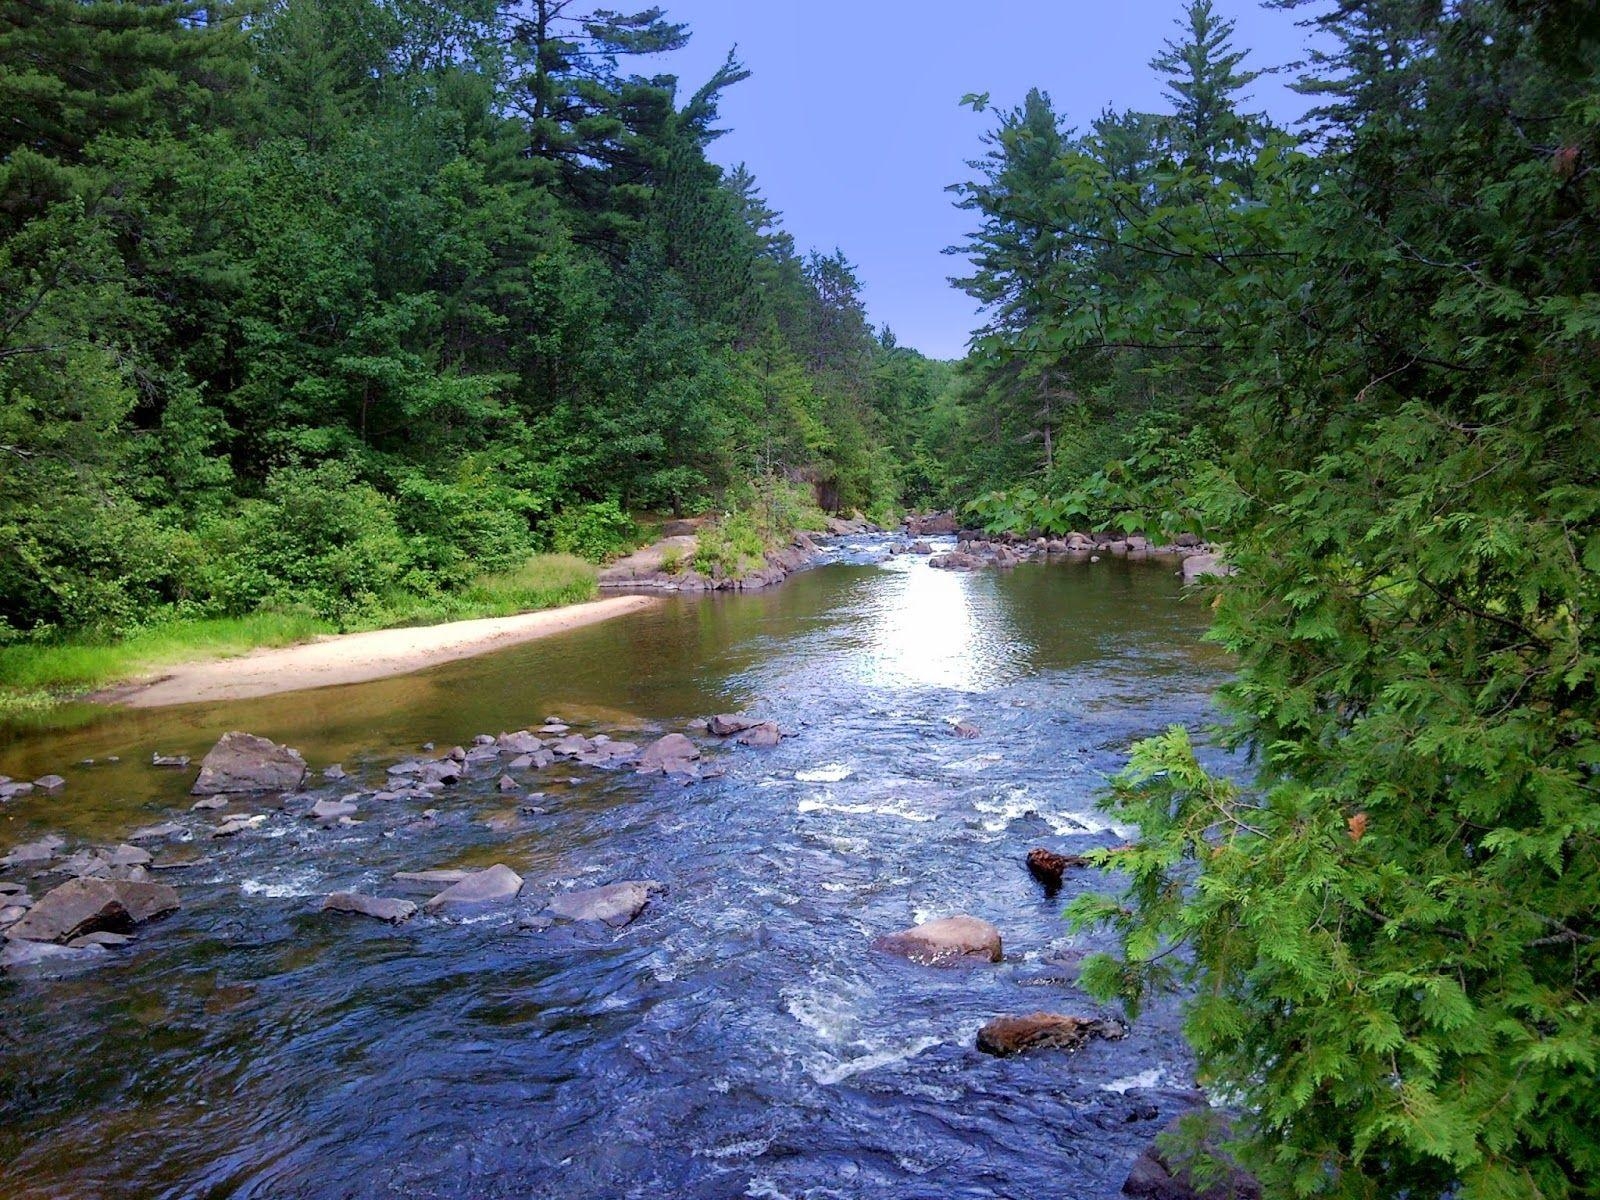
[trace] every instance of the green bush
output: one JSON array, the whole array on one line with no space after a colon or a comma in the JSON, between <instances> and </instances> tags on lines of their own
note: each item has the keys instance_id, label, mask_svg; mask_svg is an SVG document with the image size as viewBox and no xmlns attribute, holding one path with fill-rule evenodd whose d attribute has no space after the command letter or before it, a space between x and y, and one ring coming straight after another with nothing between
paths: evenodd
<instances>
[{"instance_id":1,"label":"green bush","mask_svg":"<svg viewBox=\"0 0 1600 1200\"><path fill-rule=\"evenodd\" d=\"M564 509L553 518L549 527L550 547L558 552L574 554L594 562L602 562L628 549L637 538L637 527L632 518L623 511L615 497L602 501Z\"/></svg>"},{"instance_id":2,"label":"green bush","mask_svg":"<svg viewBox=\"0 0 1600 1200\"><path fill-rule=\"evenodd\" d=\"M403 476L396 489L398 525L410 542L412 563L428 576L446 582L470 569L480 572L505 572L526 559L534 551L527 517L528 497L492 478L487 471L466 467L456 480L441 480L415 473Z\"/></svg>"},{"instance_id":3,"label":"green bush","mask_svg":"<svg viewBox=\"0 0 1600 1200\"><path fill-rule=\"evenodd\" d=\"M704 574L720 577L735 577L764 564L767 541L755 517L747 511L738 511L727 515L701 529L694 559L695 569Z\"/></svg>"}]
</instances>

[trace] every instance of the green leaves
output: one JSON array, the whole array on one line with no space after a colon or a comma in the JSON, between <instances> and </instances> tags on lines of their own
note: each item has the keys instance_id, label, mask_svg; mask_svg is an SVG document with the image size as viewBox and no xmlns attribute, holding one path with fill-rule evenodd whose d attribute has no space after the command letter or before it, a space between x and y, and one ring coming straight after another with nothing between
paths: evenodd
<instances>
[{"instance_id":1,"label":"green leaves","mask_svg":"<svg viewBox=\"0 0 1600 1200\"><path fill-rule=\"evenodd\" d=\"M1086 976L1100 995L1140 1001L1152 987L1176 985L1187 993L1187 1030L1208 1080L1256 1118L1248 1152L1269 1196L1572 1199L1600 1189L1595 1048L1600 1023L1600 694L1594 684L1600 645L1600 434L1589 410L1600 381L1592 285L1600 258L1597 182L1549 147L1593 147L1596 109L1584 102L1599 52L1591 39L1549 49L1555 10L1486 2L1449 11L1401 3L1347 7L1323 20L1344 55L1313 87L1331 97L1322 163L1283 155L1252 183L1265 208L1219 206L1194 182L1196 212L1211 202L1241 258L1269 246L1272 256L1216 280L1233 313L1210 325L1229 349L1227 459L1194 494L1207 530L1226 533L1237 574L1219 588L1213 638L1239 656L1239 677L1225 692L1226 743L1252 753L1248 785L1208 776L1176 733L1140 745L1107 804L1141 836L1113 859L1129 880L1122 895L1077 901L1071 916L1115 930L1124 953ZM1140 208L1170 227L1142 248L1202 256L1208 244L1170 199ZM1155 309L1186 275L1153 263L1129 287ZM1538 111L1550 121L1537 147L1510 113ZM1151 947L1181 942L1191 956L1177 972ZM1209 313L1185 293L1157 319ZM1403 64L1378 49L1406 45Z\"/></svg>"}]
</instances>

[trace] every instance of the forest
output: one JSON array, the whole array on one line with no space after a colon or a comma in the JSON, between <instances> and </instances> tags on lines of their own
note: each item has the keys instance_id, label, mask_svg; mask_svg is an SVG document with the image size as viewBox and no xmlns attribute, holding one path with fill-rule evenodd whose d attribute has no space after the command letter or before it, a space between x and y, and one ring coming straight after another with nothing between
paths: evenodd
<instances>
[{"instance_id":1,"label":"forest","mask_svg":"<svg viewBox=\"0 0 1600 1200\"><path fill-rule=\"evenodd\" d=\"M689 32L655 8L625 15L555 0L502 8L489 1L301 0L265 5L46 0L0 8L0 556L0 643L127 635L168 621L280 611L347 625L431 611L495 573L517 573L536 549L599 559L633 544L636 515L738 507L764 481L813 484L834 508L888 514L917 486L909 413L925 410L950 374L868 324L853 267L841 251L801 254L747 171L712 164L720 95L747 74L735 59L695 86L635 68L684 46Z\"/></svg>"}]
</instances>

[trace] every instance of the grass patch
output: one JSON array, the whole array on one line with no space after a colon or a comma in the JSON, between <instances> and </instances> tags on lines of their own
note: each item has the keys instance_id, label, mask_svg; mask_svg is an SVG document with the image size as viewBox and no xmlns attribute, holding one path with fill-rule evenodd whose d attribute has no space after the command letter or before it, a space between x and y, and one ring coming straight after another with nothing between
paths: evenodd
<instances>
[{"instance_id":1,"label":"grass patch","mask_svg":"<svg viewBox=\"0 0 1600 1200\"><path fill-rule=\"evenodd\" d=\"M507 616L593 600L598 594L596 565L574 554L554 553L534 555L527 563L513 571L480 576L457 591L421 598L402 594L386 600L373 620L361 622L361 629L388 628L440 623L444 621Z\"/></svg>"},{"instance_id":2,"label":"grass patch","mask_svg":"<svg viewBox=\"0 0 1600 1200\"><path fill-rule=\"evenodd\" d=\"M304 612L267 611L240 617L175 620L111 642L89 638L0 646L0 722L36 718L79 695L182 663L234 656L254 649L297 644L338 630L333 624ZM438 623L443 621L512 615L591 600L597 595L596 567L585 560L569 554L537 554L517 570L478 577L458 591L420 598L401 594L390 597L356 628L375 629Z\"/></svg>"}]
</instances>

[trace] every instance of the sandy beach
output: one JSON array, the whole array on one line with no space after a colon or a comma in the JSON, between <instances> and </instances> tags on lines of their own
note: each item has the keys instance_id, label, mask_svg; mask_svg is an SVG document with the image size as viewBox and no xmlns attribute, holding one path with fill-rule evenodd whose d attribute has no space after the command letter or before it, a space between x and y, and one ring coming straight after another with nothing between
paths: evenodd
<instances>
[{"instance_id":1,"label":"sandy beach","mask_svg":"<svg viewBox=\"0 0 1600 1200\"><path fill-rule=\"evenodd\" d=\"M467 620L437 625L337 635L294 646L260 650L240 656L181 665L151 679L123 684L94 696L97 701L144 708L264 696L284 692L379 679L504 648L645 609L661 602L655 597L628 595L508 617Z\"/></svg>"}]
</instances>

